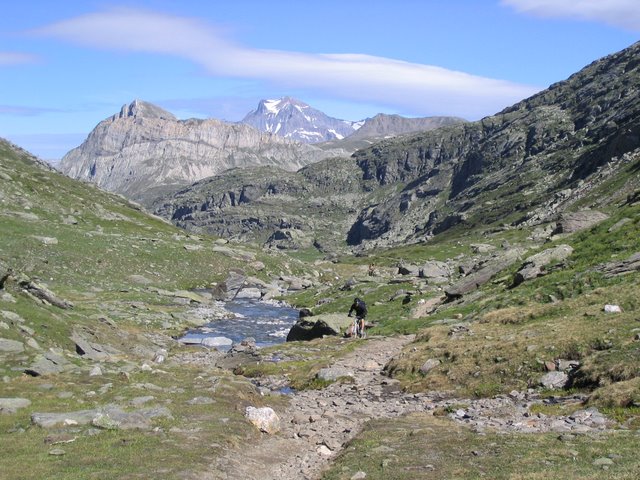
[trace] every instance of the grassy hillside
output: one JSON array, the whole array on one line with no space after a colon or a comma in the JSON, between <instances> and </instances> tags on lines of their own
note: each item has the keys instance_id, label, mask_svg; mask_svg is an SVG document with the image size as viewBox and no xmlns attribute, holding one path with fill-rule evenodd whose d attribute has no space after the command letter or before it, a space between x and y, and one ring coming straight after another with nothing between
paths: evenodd
<instances>
[{"instance_id":1,"label":"grassy hillside","mask_svg":"<svg viewBox=\"0 0 640 480\"><path fill-rule=\"evenodd\" d=\"M5 452L0 457L0 477L8 479L150 478L183 478L183 471L205 469L217 453L256 436L258 432L243 419L244 406L263 404L251 383L226 371L210 367L205 352L179 346L167 334L178 334L197 320L191 313L202 299L187 290L223 280L233 267L264 278L279 272L296 272L295 261L266 256L246 246L227 245L222 254L215 238L188 235L161 219L150 216L126 200L61 175L9 143L0 140L0 288L0 438ZM168 414L151 419L149 428L129 430L67 425L51 429L40 428L31 422L33 412L65 414L115 405L132 414L143 406L168 409ZM27 282L46 288L56 298L73 305L64 309L26 293ZM61 369L58 374L33 376L24 372L47 358ZM5 399L26 399L31 405L15 410L3 403ZM242 258L255 258L266 266L258 272ZM93 356L78 350L78 337L91 347ZM155 354L168 351L168 360L160 365L153 362ZM173 360L190 355L202 360L194 362ZM213 405L193 398L216 397ZM9 268L14 273L4 279Z\"/></svg>"}]
</instances>

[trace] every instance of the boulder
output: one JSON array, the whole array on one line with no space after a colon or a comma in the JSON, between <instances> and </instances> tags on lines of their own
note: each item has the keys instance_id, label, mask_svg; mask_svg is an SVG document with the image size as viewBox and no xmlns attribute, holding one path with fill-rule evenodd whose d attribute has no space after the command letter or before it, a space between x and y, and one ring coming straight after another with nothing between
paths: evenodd
<instances>
[{"instance_id":1,"label":"boulder","mask_svg":"<svg viewBox=\"0 0 640 480\"><path fill-rule=\"evenodd\" d=\"M517 286L525 281L533 279L544 275L548 273L545 269L546 266L553 262L565 261L573 252L573 247L563 244L543 251L531 256L526 259L518 272L514 275L513 286Z\"/></svg>"},{"instance_id":2,"label":"boulder","mask_svg":"<svg viewBox=\"0 0 640 480\"><path fill-rule=\"evenodd\" d=\"M29 399L21 398L0 398L0 413L4 413L9 414L15 413L18 409L27 407L31 405L31 401Z\"/></svg>"},{"instance_id":3,"label":"boulder","mask_svg":"<svg viewBox=\"0 0 640 480\"><path fill-rule=\"evenodd\" d=\"M615 261L600 265L595 269L600 271L608 278L628 274L640 270L640 252L637 252L626 259L621 261Z\"/></svg>"},{"instance_id":4,"label":"boulder","mask_svg":"<svg viewBox=\"0 0 640 480\"><path fill-rule=\"evenodd\" d=\"M22 342L10 339L0 338L0 354L5 353L20 353L24 351L24 345Z\"/></svg>"},{"instance_id":5,"label":"boulder","mask_svg":"<svg viewBox=\"0 0 640 480\"><path fill-rule=\"evenodd\" d=\"M248 288L243 288L239 290L235 297L237 299L260 299L262 296L262 292L259 288L253 287Z\"/></svg>"},{"instance_id":6,"label":"boulder","mask_svg":"<svg viewBox=\"0 0 640 480\"><path fill-rule=\"evenodd\" d=\"M540 380L540 383L543 387L551 389L559 389L563 388L567 385L569 378L566 372L560 371L551 371L542 376Z\"/></svg>"},{"instance_id":7,"label":"boulder","mask_svg":"<svg viewBox=\"0 0 640 480\"><path fill-rule=\"evenodd\" d=\"M278 416L272 408L268 407L259 408L248 406L245 411L245 417L255 426L261 431L270 434L276 434L280 429L280 420Z\"/></svg>"},{"instance_id":8,"label":"boulder","mask_svg":"<svg viewBox=\"0 0 640 480\"><path fill-rule=\"evenodd\" d=\"M244 283L246 279L246 275L239 271L230 271L227 276L224 282L219 283L213 290L212 292L215 299L220 301L233 299L240 290L245 286Z\"/></svg>"},{"instance_id":9,"label":"boulder","mask_svg":"<svg viewBox=\"0 0 640 480\"><path fill-rule=\"evenodd\" d=\"M298 277L288 276L281 276L280 280L284 282L285 286L288 291L299 291L304 290L313 286L313 282L307 279L303 279Z\"/></svg>"},{"instance_id":10,"label":"boulder","mask_svg":"<svg viewBox=\"0 0 640 480\"><path fill-rule=\"evenodd\" d=\"M12 272L11 268L6 264L0 260L0 289L3 289L5 283L7 279L11 276Z\"/></svg>"},{"instance_id":11,"label":"boulder","mask_svg":"<svg viewBox=\"0 0 640 480\"><path fill-rule=\"evenodd\" d=\"M76 353L86 358L96 361L110 361L116 356L121 355L120 351L107 345L102 345L95 342L91 341L89 336L87 336L92 334L78 330L74 330L70 339L76 344Z\"/></svg>"},{"instance_id":12,"label":"boulder","mask_svg":"<svg viewBox=\"0 0 640 480\"><path fill-rule=\"evenodd\" d=\"M147 430L152 428L152 420L156 418L173 418L170 411L165 407L147 408L126 412L120 407L113 405L109 405L102 408L64 413L33 413L31 416L32 423L43 428L52 428L62 426L83 425L87 425L91 424L99 428L106 429L138 429Z\"/></svg>"},{"instance_id":13,"label":"boulder","mask_svg":"<svg viewBox=\"0 0 640 480\"><path fill-rule=\"evenodd\" d=\"M331 367L322 369L315 375L318 379L329 382L333 382L337 381L340 377L354 377L354 373L350 370L346 368L342 367Z\"/></svg>"},{"instance_id":14,"label":"boulder","mask_svg":"<svg viewBox=\"0 0 640 480\"><path fill-rule=\"evenodd\" d=\"M515 248L494 256L485 263L483 267L465 277L455 284L445 289L445 293L448 301L457 299L470 292L474 291L489 281L494 275L507 268L518 260L523 253L523 249Z\"/></svg>"},{"instance_id":15,"label":"boulder","mask_svg":"<svg viewBox=\"0 0 640 480\"><path fill-rule=\"evenodd\" d=\"M45 303L48 303L62 309L68 309L73 307L72 303L60 298L43 285L39 284L24 276L19 279L19 283L25 292Z\"/></svg>"},{"instance_id":16,"label":"boulder","mask_svg":"<svg viewBox=\"0 0 640 480\"><path fill-rule=\"evenodd\" d=\"M419 274L417 275L421 278L424 278L431 282L436 283L442 283L447 282L451 274L451 270L447 263L438 261L427 261L419 270Z\"/></svg>"},{"instance_id":17,"label":"boulder","mask_svg":"<svg viewBox=\"0 0 640 480\"><path fill-rule=\"evenodd\" d=\"M317 338L321 338L325 335L339 335L347 329L353 321L353 317L349 317L345 314L323 314L314 316L301 318L296 322L287 335L287 341L292 341L311 340Z\"/></svg>"},{"instance_id":18,"label":"boulder","mask_svg":"<svg viewBox=\"0 0 640 480\"><path fill-rule=\"evenodd\" d=\"M73 367L73 366L62 354L52 350L50 350L42 354L37 355L32 365L25 370L25 373L34 376L39 376L60 373Z\"/></svg>"},{"instance_id":19,"label":"boulder","mask_svg":"<svg viewBox=\"0 0 640 480\"><path fill-rule=\"evenodd\" d=\"M478 254L490 253L492 251L496 249L496 247L492 245L486 244L474 244L470 245L471 248L473 253Z\"/></svg>"},{"instance_id":20,"label":"boulder","mask_svg":"<svg viewBox=\"0 0 640 480\"><path fill-rule=\"evenodd\" d=\"M220 336L214 337L204 337L201 342L201 345L205 347L215 347L213 348L222 347L229 347L233 344L232 340L226 337Z\"/></svg>"},{"instance_id":21,"label":"boulder","mask_svg":"<svg viewBox=\"0 0 640 480\"><path fill-rule=\"evenodd\" d=\"M609 218L606 214L593 210L584 210L576 212L566 212L560 215L553 234L568 233L572 233L589 228Z\"/></svg>"},{"instance_id":22,"label":"boulder","mask_svg":"<svg viewBox=\"0 0 640 480\"><path fill-rule=\"evenodd\" d=\"M420 269L417 265L402 264L398 266L398 274L403 275L405 275L418 276Z\"/></svg>"},{"instance_id":23,"label":"boulder","mask_svg":"<svg viewBox=\"0 0 640 480\"><path fill-rule=\"evenodd\" d=\"M441 361L437 359L428 359L420 368L420 372L425 375L431 371L431 370L440 365Z\"/></svg>"}]
</instances>

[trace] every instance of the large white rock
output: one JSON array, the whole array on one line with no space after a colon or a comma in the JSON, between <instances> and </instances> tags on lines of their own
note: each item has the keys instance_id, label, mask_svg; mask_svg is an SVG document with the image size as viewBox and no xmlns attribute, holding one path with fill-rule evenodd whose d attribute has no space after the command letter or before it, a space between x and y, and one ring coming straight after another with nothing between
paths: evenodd
<instances>
[{"instance_id":1,"label":"large white rock","mask_svg":"<svg viewBox=\"0 0 640 480\"><path fill-rule=\"evenodd\" d=\"M261 431L270 434L276 434L280 429L280 419L273 409L269 407L258 408L250 406L247 406L245 413L245 417Z\"/></svg>"}]
</instances>

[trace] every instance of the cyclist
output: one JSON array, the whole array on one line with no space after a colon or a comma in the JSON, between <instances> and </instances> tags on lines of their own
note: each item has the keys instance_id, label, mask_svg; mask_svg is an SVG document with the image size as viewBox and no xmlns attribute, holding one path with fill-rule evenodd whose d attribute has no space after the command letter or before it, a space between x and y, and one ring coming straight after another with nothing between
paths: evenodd
<instances>
[{"instance_id":1,"label":"cyclist","mask_svg":"<svg viewBox=\"0 0 640 480\"><path fill-rule=\"evenodd\" d=\"M359 298L355 298L353 303L349 311L348 316L351 317L354 311L356 315L357 324L356 322L357 327L356 331L352 332L356 335L360 337L364 337L365 333L365 318L367 314L367 308L365 302Z\"/></svg>"}]
</instances>

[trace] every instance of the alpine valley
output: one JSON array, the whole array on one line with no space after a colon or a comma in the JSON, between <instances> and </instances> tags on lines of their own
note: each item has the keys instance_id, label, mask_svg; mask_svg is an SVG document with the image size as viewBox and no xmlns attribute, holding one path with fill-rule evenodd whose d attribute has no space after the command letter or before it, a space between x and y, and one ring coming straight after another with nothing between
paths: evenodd
<instances>
[{"instance_id":1,"label":"alpine valley","mask_svg":"<svg viewBox=\"0 0 640 480\"><path fill-rule=\"evenodd\" d=\"M58 171L19 147L0 139L0 472L3 479L159 478L173 480L576 478L636 479L640 466L640 70L640 43L598 60L558 84L474 123L456 117L407 118L384 114L354 122L332 118L296 99L264 100L238 124L211 119L180 119L156 105L137 99L97 125L83 144L66 154ZM300 311L299 319L271 346L206 335L222 320L231 320L230 301L292 305ZM366 339L346 337L354 319L347 315L356 296L368 304ZM200 344L183 335L196 329Z\"/></svg>"}]
</instances>

